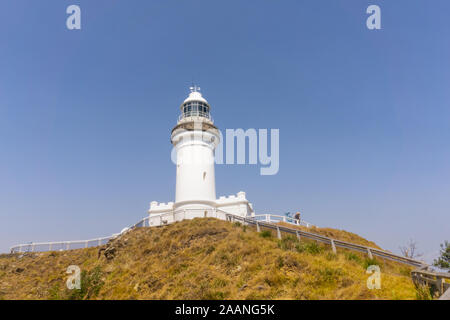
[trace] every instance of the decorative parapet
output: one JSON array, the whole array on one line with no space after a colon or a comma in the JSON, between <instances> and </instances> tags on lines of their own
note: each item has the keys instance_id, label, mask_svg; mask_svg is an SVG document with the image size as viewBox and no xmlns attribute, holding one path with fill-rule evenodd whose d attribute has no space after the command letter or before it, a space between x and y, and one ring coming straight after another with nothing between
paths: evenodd
<instances>
[{"instance_id":1,"label":"decorative parapet","mask_svg":"<svg viewBox=\"0 0 450 320\"><path fill-rule=\"evenodd\" d=\"M173 209L174 202L163 203L159 203L156 201L152 201L150 204L149 214L150 213L160 213L170 211L174 210Z\"/></svg>"},{"instance_id":2,"label":"decorative parapet","mask_svg":"<svg viewBox=\"0 0 450 320\"><path fill-rule=\"evenodd\" d=\"M242 191L240 192L239 192L235 195L226 196L222 196L217 199L216 202L219 205L217 206L224 205L239 202L243 202L248 203L248 201L246 198L246 193Z\"/></svg>"}]
</instances>

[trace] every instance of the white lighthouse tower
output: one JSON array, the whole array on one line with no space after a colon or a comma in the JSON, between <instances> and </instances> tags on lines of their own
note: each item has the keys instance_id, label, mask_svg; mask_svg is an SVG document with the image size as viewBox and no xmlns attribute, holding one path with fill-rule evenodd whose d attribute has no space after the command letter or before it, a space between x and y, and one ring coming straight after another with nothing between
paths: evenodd
<instances>
[{"instance_id":1,"label":"white lighthouse tower","mask_svg":"<svg viewBox=\"0 0 450 320\"><path fill-rule=\"evenodd\" d=\"M161 221L170 222L198 217L223 217L224 212L245 216L254 215L252 206L246 198L246 194L242 191L228 197L216 198L214 158L214 152L220 141L220 134L211 117L211 106L201 93L199 87L192 86L188 97L183 101L180 107L181 113L176 124L171 133L171 142L174 148L173 152L176 165L176 181L175 202L159 203L155 201L151 202L149 212L150 216L149 223Z\"/></svg>"},{"instance_id":2,"label":"white lighthouse tower","mask_svg":"<svg viewBox=\"0 0 450 320\"><path fill-rule=\"evenodd\" d=\"M207 101L202 96L197 86L191 88L191 92L180 106L181 112L177 125L172 129L171 141L175 149L176 155L176 188L175 203L178 208L200 203L213 207L216 199L215 182L214 157L214 150L220 142L220 137L218 129L214 126L210 111L211 108Z\"/></svg>"}]
</instances>

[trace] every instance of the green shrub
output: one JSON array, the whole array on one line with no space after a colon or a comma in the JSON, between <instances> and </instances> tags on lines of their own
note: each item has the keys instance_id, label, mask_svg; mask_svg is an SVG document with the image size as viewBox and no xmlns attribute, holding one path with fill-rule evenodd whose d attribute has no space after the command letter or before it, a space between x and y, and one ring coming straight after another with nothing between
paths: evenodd
<instances>
[{"instance_id":1,"label":"green shrub","mask_svg":"<svg viewBox=\"0 0 450 320\"><path fill-rule=\"evenodd\" d=\"M278 246L280 249L287 250L291 250L295 249L296 245L297 243L298 245L298 240L296 237L289 235L285 237L278 241Z\"/></svg>"},{"instance_id":2,"label":"green shrub","mask_svg":"<svg viewBox=\"0 0 450 320\"><path fill-rule=\"evenodd\" d=\"M268 238L272 237L272 235L270 231L266 230L265 230L261 232L260 231L260 236L264 238Z\"/></svg>"},{"instance_id":3,"label":"green shrub","mask_svg":"<svg viewBox=\"0 0 450 320\"><path fill-rule=\"evenodd\" d=\"M282 268L284 265L284 261L282 257L280 256L278 256L277 259L277 264L278 268Z\"/></svg>"},{"instance_id":4,"label":"green shrub","mask_svg":"<svg viewBox=\"0 0 450 320\"><path fill-rule=\"evenodd\" d=\"M375 258L369 259L371 258L367 258L363 261L363 265L364 269L366 269L370 266L372 265L376 265L381 266L380 262L378 262Z\"/></svg>"},{"instance_id":5,"label":"green shrub","mask_svg":"<svg viewBox=\"0 0 450 320\"><path fill-rule=\"evenodd\" d=\"M296 246L296 248L297 252L302 253L304 252L312 254L317 254L321 253L323 249L315 242L299 242Z\"/></svg>"},{"instance_id":6,"label":"green shrub","mask_svg":"<svg viewBox=\"0 0 450 320\"><path fill-rule=\"evenodd\" d=\"M352 261L354 261L358 263L361 263L361 258L359 256L352 252L346 252L345 256L347 260Z\"/></svg>"},{"instance_id":7,"label":"green shrub","mask_svg":"<svg viewBox=\"0 0 450 320\"><path fill-rule=\"evenodd\" d=\"M64 298L61 296L61 292L60 287L58 283L57 283L51 287L48 292L48 299L51 300L60 300Z\"/></svg>"},{"instance_id":8,"label":"green shrub","mask_svg":"<svg viewBox=\"0 0 450 320\"><path fill-rule=\"evenodd\" d=\"M335 269L327 267L326 267L318 271L320 275L319 281L322 283L332 284L335 283L338 278L342 273L343 272L339 269Z\"/></svg>"},{"instance_id":9,"label":"green shrub","mask_svg":"<svg viewBox=\"0 0 450 320\"><path fill-rule=\"evenodd\" d=\"M425 285L416 285L416 296L417 300L432 300L432 291L430 287Z\"/></svg>"},{"instance_id":10,"label":"green shrub","mask_svg":"<svg viewBox=\"0 0 450 320\"><path fill-rule=\"evenodd\" d=\"M104 283L101 279L103 274L99 266L98 266L88 272L82 270L81 277L81 289L74 289L69 291L68 298L70 300L77 300L88 299L97 296L100 290Z\"/></svg>"}]
</instances>

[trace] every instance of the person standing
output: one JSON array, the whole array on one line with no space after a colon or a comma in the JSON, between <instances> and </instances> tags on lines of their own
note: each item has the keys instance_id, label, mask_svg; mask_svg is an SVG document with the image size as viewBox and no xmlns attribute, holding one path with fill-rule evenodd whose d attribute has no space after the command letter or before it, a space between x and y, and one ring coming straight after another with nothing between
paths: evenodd
<instances>
[{"instance_id":1,"label":"person standing","mask_svg":"<svg viewBox=\"0 0 450 320\"><path fill-rule=\"evenodd\" d=\"M300 224L301 215L299 211L298 210L295 214L295 217L294 215L297 224Z\"/></svg>"}]
</instances>

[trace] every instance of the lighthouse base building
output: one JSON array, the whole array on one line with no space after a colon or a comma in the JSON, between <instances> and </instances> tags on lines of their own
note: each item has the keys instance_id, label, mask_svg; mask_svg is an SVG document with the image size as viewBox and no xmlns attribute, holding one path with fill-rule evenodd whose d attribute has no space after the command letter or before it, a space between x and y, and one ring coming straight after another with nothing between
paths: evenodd
<instances>
[{"instance_id":1,"label":"lighthouse base building","mask_svg":"<svg viewBox=\"0 0 450 320\"><path fill-rule=\"evenodd\" d=\"M149 225L156 225L166 224L178 221L200 217L210 217L225 219L226 213L242 216L254 216L253 206L246 198L246 194L242 191L234 195L216 198L214 162L214 151L220 141L220 134L211 117L209 103L202 97L198 87L192 87L189 96L180 106L181 112L177 124L172 130L171 139L174 149L176 168L176 187L175 202L163 203L151 202L149 211Z\"/></svg>"}]
</instances>

